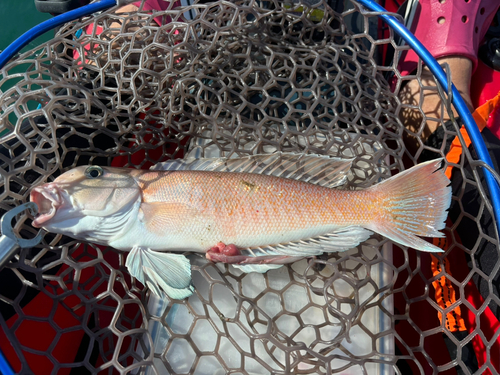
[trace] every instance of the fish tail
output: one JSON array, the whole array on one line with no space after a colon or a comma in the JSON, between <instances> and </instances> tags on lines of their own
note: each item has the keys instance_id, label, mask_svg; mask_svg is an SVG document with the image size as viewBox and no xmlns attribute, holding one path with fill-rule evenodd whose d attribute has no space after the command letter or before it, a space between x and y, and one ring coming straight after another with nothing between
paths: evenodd
<instances>
[{"instance_id":1,"label":"fish tail","mask_svg":"<svg viewBox=\"0 0 500 375\"><path fill-rule=\"evenodd\" d=\"M369 189L384 197L381 201L381 212L380 219L368 227L395 242L418 250L430 252L441 252L440 248L416 236L433 237L443 237L444 233L438 232L445 227L445 221L447 217L452 195L450 181L440 169L443 159L436 159L417 165L410 169L400 173Z\"/></svg>"}]
</instances>

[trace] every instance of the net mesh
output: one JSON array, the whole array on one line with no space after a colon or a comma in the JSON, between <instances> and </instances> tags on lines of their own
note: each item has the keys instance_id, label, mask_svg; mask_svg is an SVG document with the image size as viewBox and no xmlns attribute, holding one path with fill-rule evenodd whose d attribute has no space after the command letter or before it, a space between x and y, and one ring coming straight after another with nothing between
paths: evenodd
<instances>
[{"instance_id":1,"label":"net mesh","mask_svg":"<svg viewBox=\"0 0 500 375\"><path fill-rule=\"evenodd\" d=\"M409 47L398 46L391 30L384 39L370 32L380 26L376 14L363 11L355 2L333 9L326 1L302 0L294 2L240 0L236 2L170 3L165 11L155 13L142 9L126 14L115 9L65 25L52 40L14 59L1 71L0 208L4 211L29 200L29 190L78 165L92 164L145 168L170 158L229 156L291 151L355 158L348 188L366 187L415 164L423 152L443 157L457 131L456 123L446 128L444 142L425 146L421 136L427 121L441 124L451 102L444 97L437 118L426 118L419 100L405 101L403 83L413 78L422 87L427 86L420 67L414 77L400 77L396 63L381 64L380 51L394 48L396 55ZM159 299L127 274L124 253L91 244L80 244L64 236L47 234L40 245L23 251L0 271L1 347L18 373L73 373L78 372L170 374L379 374L496 372L499 330L486 319L499 314L498 274L500 266L496 233L483 223L492 222L491 207L470 152L466 151L454 172L457 176L444 254L430 255L394 246L390 241L376 236L354 249L303 261L263 274L244 274L231 266L210 263L202 255L188 254L193 266L194 295L183 301ZM27 217L20 216L14 230L25 237L36 234ZM478 232L473 242L461 239L461 224ZM422 121L412 129L401 121L411 112ZM413 139L414 148L405 147L404 138Z\"/></svg>"}]
</instances>

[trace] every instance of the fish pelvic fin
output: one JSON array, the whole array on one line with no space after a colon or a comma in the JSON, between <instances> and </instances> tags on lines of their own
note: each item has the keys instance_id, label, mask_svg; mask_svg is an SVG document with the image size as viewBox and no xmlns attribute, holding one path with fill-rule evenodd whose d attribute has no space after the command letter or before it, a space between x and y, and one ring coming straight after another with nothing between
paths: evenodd
<instances>
[{"instance_id":1,"label":"fish pelvic fin","mask_svg":"<svg viewBox=\"0 0 500 375\"><path fill-rule=\"evenodd\" d=\"M153 293L162 298L162 291L168 295L171 299L183 299L190 296L194 291L191 280L191 265L188 259L184 255L160 252L150 250L139 247L134 247L128 255L126 265L130 274L142 283L150 288Z\"/></svg>"},{"instance_id":2,"label":"fish pelvic fin","mask_svg":"<svg viewBox=\"0 0 500 375\"><path fill-rule=\"evenodd\" d=\"M385 197L380 202L382 209L381 218L371 225L367 227L399 244L423 251L432 252L442 252L440 248L416 236L433 237L443 237L444 233L438 232L445 227L445 221L447 217L452 195L450 181L440 169L443 159L436 159L417 165L386 180L370 188L380 196Z\"/></svg>"}]
</instances>

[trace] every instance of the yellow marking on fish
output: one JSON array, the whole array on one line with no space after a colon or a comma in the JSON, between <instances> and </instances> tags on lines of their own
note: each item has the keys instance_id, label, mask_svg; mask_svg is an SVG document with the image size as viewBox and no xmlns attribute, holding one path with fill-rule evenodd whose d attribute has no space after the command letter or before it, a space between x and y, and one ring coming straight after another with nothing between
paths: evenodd
<instances>
[{"instance_id":1,"label":"yellow marking on fish","mask_svg":"<svg viewBox=\"0 0 500 375\"><path fill-rule=\"evenodd\" d=\"M250 191L254 190L256 193L260 188L261 187L257 185L247 181L243 180L240 181L241 185L243 185L245 191Z\"/></svg>"}]
</instances>

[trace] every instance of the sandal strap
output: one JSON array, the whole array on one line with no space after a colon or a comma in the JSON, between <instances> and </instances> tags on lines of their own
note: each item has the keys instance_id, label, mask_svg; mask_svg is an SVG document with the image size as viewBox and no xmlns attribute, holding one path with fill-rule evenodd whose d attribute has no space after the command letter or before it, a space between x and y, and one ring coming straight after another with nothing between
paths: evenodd
<instances>
[{"instance_id":1,"label":"sandal strap","mask_svg":"<svg viewBox=\"0 0 500 375\"><path fill-rule=\"evenodd\" d=\"M473 62L473 71L477 68L477 55L479 44L485 35L500 5L500 0L420 0L417 7L410 29L436 59L445 56L465 56ZM399 65L399 70L402 75L409 75L417 68L419 56L412 50L403 52Z\"/></svg>"}]
</instances>

